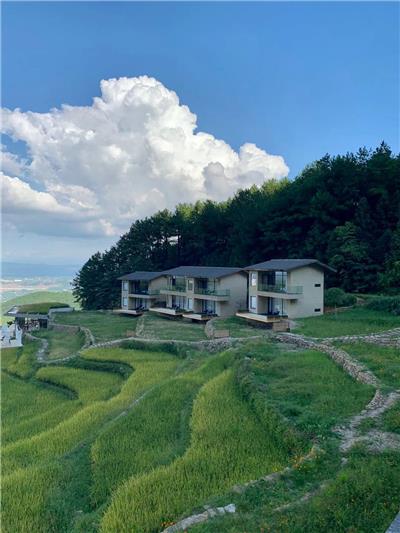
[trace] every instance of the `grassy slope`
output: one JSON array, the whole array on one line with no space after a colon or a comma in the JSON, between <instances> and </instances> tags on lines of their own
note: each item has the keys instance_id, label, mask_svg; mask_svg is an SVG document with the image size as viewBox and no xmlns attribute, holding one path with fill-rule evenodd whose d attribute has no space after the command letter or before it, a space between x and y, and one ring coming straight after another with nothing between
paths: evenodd
<instances>
[{"instance_id":1,"label":"grassy slope","mask_svg":"<svg viewBox=\"0 0 400 533\"><path fill-rule=\"evenodd\" d=\"M268 335L269 331L261 327L255 327L248 324L245 320L238 317L230 317L228 318L219 318L213 319L213 324L217 330L228 330L231 337L247 337L259 335Z\"/></svg>"},{"instance_id":2,"label":"grassy slope","mask_svg":"<svg viewBox=\"0 0 400 533\"><path fill-rule=\"evenodd\" d=\"M171 339L193 341L206 339L204 331L204 325L202 324L193 323L178 319L177 320L160 317L150 313L146 313L137 320L139 324L137 331L138 337L153 339L169 340Z\"/></svg>"},{"instance_id":3,"label":"grassy slope","mask_svg":"<svg viewBox=\"0 0 400 533\"><path fill-rule=\"evenodd\" d=\"M79 304L74 299L71 291L37 291L10 299L2 303L0 307L2 314L14 306L26 304L33 304L45 302L61 302L69 305L78 310ZM3 315L2 320L4 322L10 320L10 317L4 317Z\"/></svg>"},{"instance_id":4,"label":"grassy slope","mask_svg":"<svg viewBox=\"0 0 400 533\"><path fill-rule=\"evenodd\" d=\"M351 344L340 344L341 347L356 359L362 362L373 371L376 376L381 380L384 385L397 389L400 389L400 350L394 347L373 345L366 343L353 343Z\"/></svg>"},{"instance_id":5,"label":"grassy slope","mask_svg":"<svg viewBox=\"0 0 400 533\"><path fill-rule=\"evenodd\" d=\"M298 326L294 332L303 334L307 336L322 337L329 337L360 334L366 334L390 329L396 327L400 327L400 318L388 313L380 312L367 309L360 307L356 308L334 314L327 314L317 317L306 318L297 320Z\"/></svg>"},{"instance_id":6,"label":"grassy slope","mask_svg":"<svg viewBox=\"0 0 400 533\"><path fill-rule=\"evenodd\" d=\"M55 323L83 326L90 329L95 338L96 342L103 342L114 339L124 338L133 333L130 332L135 331L138 318L129 316L121 316L110 312L92 311L78 311L78 312L59 314L55 316Z\"/></svg>"},{"instance_id":7,"label":"grassy slope","mask_svg":"<svg viewBox=\"0 0 400 533\"><path fill-rule=\"evenodd\" d=\"M254 415L240 399L235 391L233 371L226 370L203 387L195 401L191 423L191 444L185 454L170 465L130 480L117 490L110 506L102 522L101 531L138 532L142 533L160 528L163 522L173 519L190 507L201 504L206 498L219 492L238 482L242 482L261 474L281 469L288 459L285 454L262 428Z\"/></svg>"},{"instance_id":8,"label":"grassy slope","mask_svg":"<svg viewBox=\"0 0 400 533\"><path fill-rule=\"evenodd\" d=\"M77 353L83 345L85 341L85 337L83 332L74 333L69 331L60 331L49 329L42 329L34 332L35 337L43 338L47 340L49 344L47 358L51 360L52 359L64 358Z\"/></svg>"}]
</instances>

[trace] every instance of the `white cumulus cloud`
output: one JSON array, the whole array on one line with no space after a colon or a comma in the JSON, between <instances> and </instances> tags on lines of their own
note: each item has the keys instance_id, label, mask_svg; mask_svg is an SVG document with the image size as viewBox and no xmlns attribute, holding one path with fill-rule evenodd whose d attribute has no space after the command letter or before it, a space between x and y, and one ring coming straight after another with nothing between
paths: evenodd
<instances>
[{"instance_id":1,"label":"white cumulus cloud","mask_svg":"<svg viewBox=\"0 0 400 533\"><path fill-rule=\"evenodd\" d=\"M91 106L63 106L45 113L2 109L2 132L14 140L25 142L27 154L23 157L9 152L3 147L3 207L12 224L21 231L43 234L58 234L82 236L117 235L126 230L135 218L146 216L160 209L174 207L177 203L209 198L217 200L224 199L238 189L252 185L260 185L267 179L285 177L289 172L282 156L270 155L252 143L246 143L236 152L225 142L207 133L196 131L196 117L187 106L180 104L178 96L154 78L142 77L101 80L101 97L95 97Z\"/></svg>"}]
</instances>

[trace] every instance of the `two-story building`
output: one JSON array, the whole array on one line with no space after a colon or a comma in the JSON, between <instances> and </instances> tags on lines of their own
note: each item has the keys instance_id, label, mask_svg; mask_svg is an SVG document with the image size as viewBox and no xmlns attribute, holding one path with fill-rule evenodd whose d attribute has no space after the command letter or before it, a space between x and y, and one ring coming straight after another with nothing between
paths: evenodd
<instances>
[{"instance_id":1,"label":"two-story building","mask_svg":"<svg viewBox=\"0 0 400 533\"><path fill-rule=\"evenodd\" d=\"M268 261L251 265L245 268L248 273L249 280L248 293L248 312L238 312L237 316L262 322L266 322L284 317L291 319L321 315L324 309L324 271L329 270L335 271L330 267L314 259L273 259Z\"/></svg>"},{"instance_id":2,"label":"two-story building","mask_svg":"<svg viewBox=\"0 0 400 533\"><path fill-rule=\"evenodd\" d=\"M155 272L137 271L117 278L122 281L121 292L121 308L117 311L124 314L138 315L155 305L161 305L165 303L165 297L160 294L160 290L165 284L165 279L162 272Z\"/></svg>"},{"instance_id":3,"label":"two-story building","mask_svg":"<svg viewBox=\"0 0 400 533\"><path fill-rule=\"evenodd\" d=\"M236 311L246 305L247 295L247 274L241 268L225 267L181 266L163 272L165 286L160 289L160 294L166 298L164 307L157 306L149 310L165 315L180 316L194 320L205 321L214 316L226 317L234 315Z\"/></svg>"}]
</instances>

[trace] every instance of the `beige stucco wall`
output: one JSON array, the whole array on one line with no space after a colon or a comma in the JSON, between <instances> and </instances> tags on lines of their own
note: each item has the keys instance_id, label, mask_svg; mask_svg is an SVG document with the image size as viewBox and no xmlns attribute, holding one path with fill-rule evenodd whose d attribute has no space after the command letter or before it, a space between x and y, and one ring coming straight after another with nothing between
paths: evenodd
<instances>
[{"instance_id":1,"label":"beige stucco wall","mask_svg":"<svg viewBox=\"0 0 400 533\"><path fill-rule=\"evenodd\" d=\"M288 272L287 284L294 286L303 286L303 294L299 295L296 300L285 300L284 304L284 308L289 318L298 318L318 315L323 314L324 275L323 270L317 267L311 266L307 266ZM256 285L252 286L250 281L252 272L249 272L248 308L250 312L262 314L266 312L266 297L260 297L258 291L259 271L253 271L256 275L257 281ZM250 309L250 296L256 296L256 309ZM281 301L278 295L275 301L281 306ZM315 284L320 284L320 287L315 287ZM320 311L315 311L315 309L320 309Z\"/></svg>"},{"instance_id":2,"label":"beige stucco wall","mask_svg":"<svg viewBox=\"0 0 400 533\"><path fill-rule=\"evenodd\" d=\"M222 317L234 316L237 311L246 307L247 293L247 278L246 274L236 273L219 279L218 289L223 290L229 289L230 293L230 297L228 301L224 302L217 302L216 309L217 314Z\"/></svg>"}]
</instances>

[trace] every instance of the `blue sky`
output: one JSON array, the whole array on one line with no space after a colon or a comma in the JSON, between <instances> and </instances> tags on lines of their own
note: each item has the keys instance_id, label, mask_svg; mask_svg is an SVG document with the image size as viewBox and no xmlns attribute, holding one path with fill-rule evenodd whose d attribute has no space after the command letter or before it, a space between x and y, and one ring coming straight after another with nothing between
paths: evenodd
<instances>
[{"instance_id":1,"label":"blue sky","mask_svg":"<svg viewBox=\"0 0 400 533\"><path fill-rule=\"evenodd\" d=\"M379 2L273 3L146 3L114 2L26 3L3 3L2 107L44 113L65 103L75 106L90 106L93 97L100 95L99 82L104 79L145 75L156 78L167 88L175 92L197 117L198 129L225 141L235 150L245 143L253 143L270 154L283 156L293 178L308 163L328 153L334 154L357 150L361 146L374 147L384 139L395 151L399 151L399 36L399 4ZM23 143L13 144L6 142L18 156Z\"/></svg>"}]
</instances>

